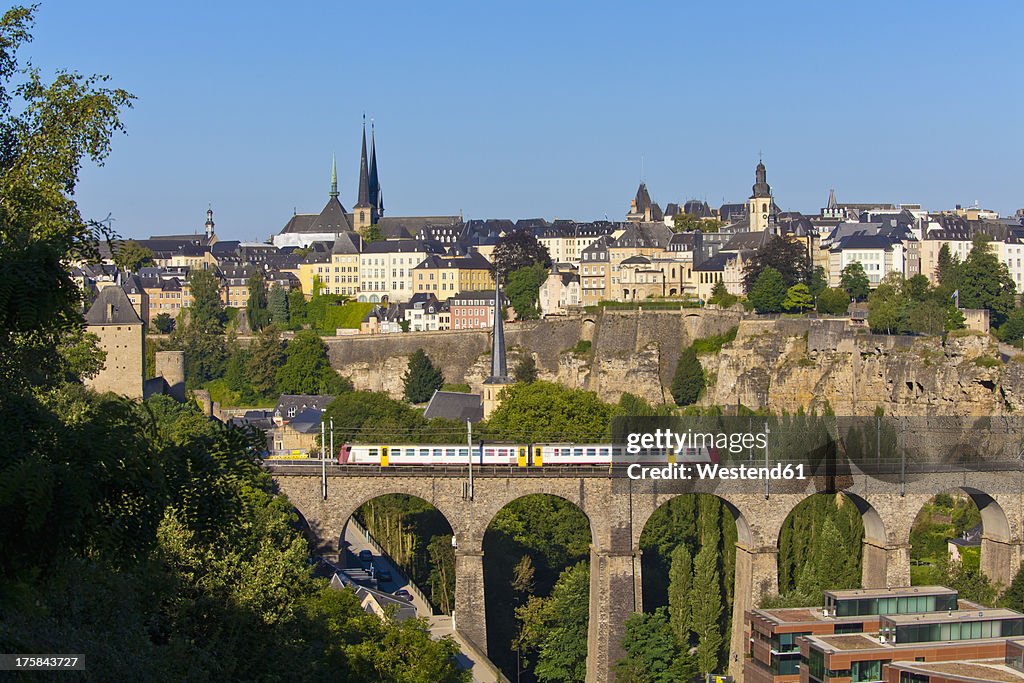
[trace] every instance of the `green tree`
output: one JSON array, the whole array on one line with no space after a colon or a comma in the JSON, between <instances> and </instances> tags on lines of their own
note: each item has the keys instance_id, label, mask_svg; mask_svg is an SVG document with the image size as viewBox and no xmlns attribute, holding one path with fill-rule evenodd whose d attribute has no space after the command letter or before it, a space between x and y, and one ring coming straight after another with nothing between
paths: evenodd
<instances>
[{"instance_id":1,"label":"green tree","mask_svg":"<svg viewBox=\"0 0 1024 683\"><path fill-rule=\"evenodd\" d=\"M378 225L376 224L372 224L363 232L363 239L364 243L370 243L383 240L384 238Z\"/></svg>"},{"instance_id":2,"label":"green tree","mask_svg":"<svg viewBox=\"0 0 1024 683\"><path fill-rule=\"evenodd\" d=\"M868 297L870 286L870 281L866 274L862 264L858 261L854 261L843 268L841 272L840 286L846 292L848 297L856 301L862 301Z\"/></svg>"},{"instance_id":3,"label":"green tree","mask_svg":"<svg viewBox=\"0 0 1024 683\"><path fill-rule=\"evenodd\" d=\"M198 388L207 382L223 375L228 356L224 335L203 330L200 326L190 321L187 326L176 328L168 340L168 349L185 351L185 364L186 386L191 389Z\"/></svg>"},{"instance_id":4,"label":"green tree","mask_svg":"<svg viewBox=\"0 0 1024 683\"><path fill-rule=\"evenodd\" d=\"M266 283L262 271L259 267L254 267L247 281L249 295L246 305L246 315L251 329L255 332L264 328L270 321L270 316L267 305L268 305Z\"/></svg>"},{"instance_id":5,"label":"green tree","mask_svg":"<svg viewBox=\"0 0 1024 683\"><path fill-rule=\"evenodd\" d=\"M694 657L685 651L680 651L674 640L668 617L663 607L651 614L634 613L627 618L623 640L624 658L615 664L616 683L676 683L694 680L699 674Z\"/></svg>"},{"instance_id":6,"label":"green tree","mask_svg":"<svg viewBox=\"0 0 1024 683\"><path fill-rule=\"evenodd\" d=\"M513 377L516 382L527 383L531 383L537 380L538 376L538 371L537 366L532 354L528 354L521 359L513 369Z\"/></svg>"},{"instance_id":7,"label":"green tree","mask_svg":"<svg viewBox=\"0 0 1024 683\"><path fill-rule=\"evenodd\" d=\"M85 332L81 329L77 329L68 334L60 348L60 353L65 362L66 370L66 382L81 382L96 376L103 369L106 358L106 353L99 345L99 337L92 333Z\"/></svg>"},{"instance_id":8,"label":"green tree","mask_svg":"<svg viewBox=\"0 0 1024 683\"><path fill-rule=\"evenodd\" d=\"M723 643L719 621L722 610L722 600L719 586L718 559L714 548L710 546L703 546L694 561L693 589L691 593L691 617L694 631L698 641L696 655L699 670L703 673L714 673L717 668L719 651Z\"/></svg>"},{"instance_id":9,"label":"green tree","mask_svg":"<svg viewBox=\"0 0 1024 683\"><path fill-rule=\"evenodd\" d=\"M1015 610L1019 612L1024 611L1024 567L1016 573L1010 585L1003 595L1000 597L999 604L1003 607Z\"/></svg>"},{"instance_id":10,"label":"green tree","mask_svg":"<svg viewBox=\"0 0 1024 683\"><path fill-rule=\"evenodd\" d=\"M114 251L113 258L115 264L119 270L137 273L140 268L144 266L150 266L154 264L154 253L148 248L141 245L137 242L133 240L129 240L118 243Z\"/></svg>"},{"instance_id":11,"label":"green tree","mask_svg":"<svg viewBox=\"0 0 1024 683\"><path fill-rule=\"evenodd\" d=\"M787 290L785 298L782 303L782 307L788 311L802 312L813 307L813 298L807 285L802 283L798 283Z\"/></svg>"},{"instance_id":12,"label":"green tree","mask_svg":"<svg viewBox=\"0 0 1024 683\"><path fill-rule=\"evenodd\" d=\"M802 244L782 237L772 236L748 261L744 268L744 290L750 295L763 271L771 269L780 274L783 284L783 292L790 286L802 282L806 284L810 279L808 256Z\"/></svg>"},{"instance_id":13,"label":"green tree","mask_svg":"<svg viewBox=\"0 0 1024 683\"><path fill-rule=\"evenodd\" d=\"M952 255L948 243L944 243L941 247L938 255L936 271L936 278L940 285L948 292L952 292L958 289L960 284L962 264L957 256Z\"/></svg>"},{"instance_id":14,"label":"green tree","mask_svg":"<svg viewBox=\"0 0 1024 683\"><path fill-rule=\"evenodd\" d=\"M583 682L586 674L587 628L589 613L589 566L582 562L563 572L549 598L531 597L527 604L515 611L522 624L520 643L526 651L536 653L535 675L539 681Z\"/></svg>"},{"instance_id":15,"label":"green tree","mask_svg":"<svg viewBox=\"0 0 1024 683\"><path fill-rule=\"evenodd\" d=\"M422 348L416 350L410 357L407 370L403 377L405 399L411 403L422 403L430 400L436 390L440 390L444 383L443 373L433 363Z\"/></svg>"},{"instance_id":16,"label":"green tree","mask_svg":"<svg viewBox=\"0 0 1024 683\"><path fill-rule=\"evenodd\" d=\"M537 441L567 441L590 442L606 435L614 410L612 406L602 401L592 392L576 389L569 389L558 384L541 381L526 384L514 384L503 389L501 402L483 427L488 437L530 442Z\"/></svg>"},{"instance_id":17,"label":"green tree","mask_svg":"<svg viewBox=\"0 0 1024 683\"><path fill-rule=\"evenodd\" d=\"M1020 346L1024 337L1024 309L1017 308L1010 312L1006 320L998 330L997 335L1000 340L1015 346Z\"/></svg>"},{"instance_id":18,"label":"green tree","mask_svg":"<svg viewBox=\"0 0 1024 683\"><path fill-rule=\"evenodd\" d=\"M551 260L547 250L528 230L514 230L501 236L496 243L492 256L492 261L497 275L503 279L513 272L523 268L538 265L545 271L551 266Z\"/></svg>"},{"instance_id":19,"label":"green tree","mask_svg":"<svg viewBox=\"0 0 1024 683\"><path fill-rule=\"evenodd\" d=\"M828 288L821 293L817 299L818 312L828 315L845 315L848 310L850 302L850 297L844 289L840 288Z\"/></svg>"},{"instance_id":20,"label":"green tree","mask_svg":"<svg viewBox=\"0 0 1024 683\"><path fill-rule=\"evenodd\" d=\"M276 389L276 376L279 369L284 365L286 360L285 347L275 326L271 325L263 329L257 336L249 350L247 371L248 383L258 396L269 398L274 397L279 393Z\"/></svg>"},{"instance_id":21,"label":"green tree","mask_svg":"<svg viewBox=\"0 0 1024 683\"><path fill-rule=\"evenodd\" d=\"M267 306L269 317L269 322L281 329L287 329L290 323L289 314L289 294L284 288L275 283L270 289L267 301Z\"/></svg>"},{"instance_id":22,"label":"green tree","mask_svg":"<svg viewBox=\"0 0 1024 683\"><path fill-rule=\"evenodd\" d=\"M907 302L902 290L898 275L892 273L893 277L887 276L869 296L867 321L872 331L881 333L890 334L898 333L902 331Z\"/></svg>"},{"instance_id":23,"label":"green tree","mask_svg":"<svg viewBox=\"0 0 1024 683\"><path fill-rule=\"evenodd\" d=\"M508 274L505 289L505 293L516 312L517 318L525 320L537 319L539 315L539 291L548 276L548 269L540 263L516 269Z\"/></svg>"},{"instance_id":24,"label":"green tree","mask_svg":"<svg viewBox=\"0 0 1024 683\"><path fill-rule=\"evenodd\" d=\"M705 386L706 378L702 367L692 346L685 348L678 361L671 387L671 392L676 405L683 406L695 404Z\"/></svg>"},{"instance_id":25,"label":"green tree","mask_svg":"<svg viewBox=\"0 0 1024 683\"><path fill-rule=\"evenodd\" d=\"M758 313L776 313L781 312L787 291L786 283L781 273L774 268L769 266L763 269L758 276L752 288L748 292L748 299Z\"/></svg>"},{"instance_id":26,"label":"green tree","mask_svg":"<svg viewBox=\"0 0 1024 683\"><path fill-rule=\"evenodd\" d=\"M161 334L170 334L174 329L175 325L175 321L168 313L160 313L152 319L153 327Z\"/></svg>"},{"instance_id":27,"label":"green tree","mask_svg":"<svg viewBox=\"0 0 1024 683\"><path fill-rule=\"evenodd\" d=\"M307 303L304 295L301 289L294 289L288 293L288 302L289 320L290 324L293 329L301 329L302 325L307 321Z\"/></svg>"},{"instance_id":28,"label":"green tree","mask_svg":"<svg viewBox=\"0 0 1024 683\"><path fill-rule=\"evenodd\" d=\"M815 266L812 272L809 288L812 298L817 299L828 287L828 279L826 275L825 270L822 266Z\"/></svg>"},{"instance_id":29,"label":"green tree","mask_svg":"<svg viewBox=\"0 0 1024 683\"><path fill-rule=\"evenodd\" d=\"M226 315L220 295L219 283L215 275L210 270L195 268L189 272L188 281L192 300L189 306L189 320L188 325L198 332L208 334L219 334L223 331L226 320Z\"/></svg>"},{"instance_id":30,"label":"green tree","mask_svg":"<svg viewBox=\"0 0 1024 683\"><path fill-rule=\"evenodd\" d=\"M693 588L693 574L692 557L687 544L681 543L674 550L671 557L671 565L669 573L668 608L671 630L677 644L684 649L688 649L692 627L690 599Z\"/></svg>"},{"instance_id":31,"label":"green tree","mask_svg":"<svg viewBox=\"0 0 1024 683\"><path fill-rule=\"evenodd\" d=\"M728 308L735 304L737 300L736 296L728 292L728 289L723 281L718 281L714 286L708 301L713 304L719 305L723 308Z\"/></svg>"},{"instance_id":32,"label":"green tree","mask_svg":"<svg viewBox=\"0 0 1024 683\"><path fill-rule=\"evenodd\" d=\"M298 333L288 343L285 350L286 361L277 371L275 377L276 389L284 394L301 394L338 395L352 390L351 382L337 373L331 366L328 357L328 349L320 337L312 331L303 331Z\"/></svg>"},{"instance_id":33,"label":"green tree","mask_svg":"<svg viewBox=\"0 0 1024 683\"><path fill-rule=\"evenodd\" d=\"M990 245L991 237L982 234L975 237L970 253L961 266L961 280L959 286L960 307L967 309L988 309L991 313L991 323L997 327L1003 323L1014 308L1015 286L1005 263L1000 262Z\"/></svg>"},{"instance_id":34,"label":"green tree","mask_svg":"<svg viewBox=\"0 0 1024 683\"><path fill-rule=\"evenodd\" d=\"M907 328L912 332L925 335L941 335L946 331L951 305L935 296L926 295L926 297L910 304L907 308L906 317Z\"/></svg>"}]
</instances>

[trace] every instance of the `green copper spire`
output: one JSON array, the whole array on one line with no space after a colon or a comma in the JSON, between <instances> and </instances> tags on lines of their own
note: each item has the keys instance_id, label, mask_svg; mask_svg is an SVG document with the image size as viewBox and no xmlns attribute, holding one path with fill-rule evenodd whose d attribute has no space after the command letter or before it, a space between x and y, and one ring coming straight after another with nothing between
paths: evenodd
<instances>
[{"instance_id":1,"label":"green copper spire","mask_svg":"<svg viewBox=\"0 0 1024 683\"><path fill-rule=\"evenodd\" d=\"M339 196L337 178L336 165L336 161L335 156L333 153L332 156L331 188L329 195L332 198L336 198Z\"/></svg>"}]
</instances>

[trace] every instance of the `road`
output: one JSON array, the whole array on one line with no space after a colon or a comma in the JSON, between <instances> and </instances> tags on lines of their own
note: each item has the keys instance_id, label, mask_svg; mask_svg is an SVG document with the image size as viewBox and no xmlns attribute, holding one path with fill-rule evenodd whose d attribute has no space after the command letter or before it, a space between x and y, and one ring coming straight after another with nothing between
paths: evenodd
<instances>
[{"instance_id":1,"label":"road","mask_svg":"<svg viewBox=\"0 0 1024 683\"><path fill-rule=\"evenodd\" d=\"M378 590L391 593L403 587L409 589L413 597L412 603L416 609L417 616L427 618L432 638L439 639L447 635L452 637L459 646L461 651L458 660L461 668L471 671L473 683L506 683L507 680L488 659L462 638L452 627L451 615L434 615L431 606L421 597L420 592L409 587L409 582L388 556L379 554L373 544L361 534L356 524L346 524L344 540L350 544L343 555L342 564L348 568L366 568L358 559L358 553L363 550L370 550L374 555L373 561L378 570L385 567L391 575L391 581L379 583Z\"/></svg>"}]
</instances>

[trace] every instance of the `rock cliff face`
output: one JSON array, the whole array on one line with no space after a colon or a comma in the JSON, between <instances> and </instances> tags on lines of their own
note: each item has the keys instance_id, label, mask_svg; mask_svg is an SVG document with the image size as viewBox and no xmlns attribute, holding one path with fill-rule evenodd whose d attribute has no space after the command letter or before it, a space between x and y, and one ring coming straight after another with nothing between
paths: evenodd
<instances>
[{"instance_id":1,"label":"rock cliff face","mask_svg":"<svg viewBox=\"0 0 1024 683\"><path fill-rule=\"evenodd\" d=\"M711 380L702 403L732 406L738 401L751 408L767 405L776 410L796 411L799 407L822 409L827 402L838 415L870 414L879 405L890 415L985 415L1006 413L1024 408L1024 365L1016 362L1001 363L997 344L988 337L972 333L951 335L944 344L939 338L895 337L853 332L843 321L746 321L740 324L737 338L716 356L700 358Z\"/></svg>"},{"instance_id":2,"label":"rock cliff face","mask_svg":"<svg viewBox=\"0 0 1024 683\"><path fill-rule=\"evenodd\" d=\"M669 388L681 350L697 338L719 334L739 324L738 337L718 354L700 357L710 382L701 403L727 406L739 403L754 408L769 405L773 410L822 409L827 402L838 415L870 414L880 405L889 415L989 415L1024 410L1024 363L1000 361L997 345L988 337L975 334L951 335L944 343L938 338L873 335L851 329L844 321L776 320L742 320L733 312L688 310L676 311L606 311L590 317L506 325L509 371L526 355L533 356L541 379L596 392L603 400L615 402L627 391L656 404L671 401ZM408 358L417 348L423 348L451 383L465 383L477 390L490 371L490 332L415 333L343 338L328 341L333 366L359 387L401 397Z\"/></svg>"}]
</instances>

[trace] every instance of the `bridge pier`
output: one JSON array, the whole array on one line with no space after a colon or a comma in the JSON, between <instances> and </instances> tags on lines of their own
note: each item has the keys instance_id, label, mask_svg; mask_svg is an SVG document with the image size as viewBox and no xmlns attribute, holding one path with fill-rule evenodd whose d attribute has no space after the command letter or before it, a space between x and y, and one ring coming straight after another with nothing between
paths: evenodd
<instances>
[{"instance_id":1,"label":"bridge pier","mask_svg":"<svg viewBox=\"0 0 1024 683\"><path fill-rule=\"evenodd\" d=\"M981 545L981 572L994 584L1001 584L1005 590L1010 585L1020 565L1020 544L990 537L983 534Z\"/></svg>"},{"instance_id":2,"label":"bridge pier","mask_svg":"<svg viewBox=\"0 0 1024 683\"><path fill-rule=\"evenodd\" d=\"M483 550L457 549L455 554L456 598L456 606L454 610L454 618L455 628L477 648L482 654L487 655L487 638L483 562Z\"/></svg>"},{"instance_id":3,"label":"bridge pier","mask_svg":"<svg viewBox=\"0 0 1024 683\"><path fill-rule=\"evenodd\" d=\"M747 636L745 632L745 612L757 607L764 596L778 591L778 548L774 546L752 547L736 543L735 576L733 596L732 631L730 645L730 659L726 664L729 672L737 682L742 683L744 662L747 649Z\"/></svg>"},{"instance_id":4,"label":"bridge pier","mask_svg":"<svg viewBox=\"0 0 1024 683\"><path fill-rule=\"evenodd\" d=\"M903 587L911 585L910 568L910 545L882 543L865 537L862 547L862 587L867 588L884 588Z\"/></svg>"},{"instance_id":5,"label":"bridge pier","mask_svg":"<svg viewBox=\"0 0 1024 683\"><path fill-rule=\"evenodd\" d=\"M632 550L606 550L592 546L590 560L590 578L587 667L586 682L591 683L610 683L615 680L613 669L616 662L623 657L622 639L625 631L625 620L634 612L642 610L642 603L638 602L637 586L639 579L639 555Z\"/></svg>"}]
</instances>

